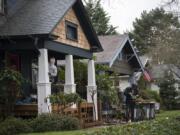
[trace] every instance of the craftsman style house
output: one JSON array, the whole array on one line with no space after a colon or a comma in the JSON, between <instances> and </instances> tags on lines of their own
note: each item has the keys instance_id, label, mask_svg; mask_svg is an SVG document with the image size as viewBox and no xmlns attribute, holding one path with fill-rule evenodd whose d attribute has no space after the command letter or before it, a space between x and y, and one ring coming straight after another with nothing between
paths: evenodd
<instances>
[{"instance_id":1,"label":"craftsman style house","mask_svg":"<svg viewBox=\"0 0 180 135\"><path fill-rule=\"evenodd\" d=\"M94 61L92 60L93 52L99 52L103 50L96 34L91 24L81 1L82 0L0 0L0 68L7 67L11 68L12 66L18 71L22 73L23 77L33 82L32 85L24 86L24 93L29 96L35 90L37 94L38 100L38 114L45 113L51 111L51 105L49 101L45 101L45 98L51 94L51 84L49 80L48 60L52 57L56 59L63 60L65 59L65 78L64 93L76 93L76 85L74 81L74 76L73 59L89 59L88 64L88 70L87 102L92 102L92 98L88 98L90 96L88 92L91 89L96 90L95 72L94 65ZM38 78L36 79L32 75L34 68L39 69L37 70ZM96 108L97 110L97 95L95 94L95 98ZM37 84L33 84L34 80L38 81ZM37 88L33 88L34 85ZM98 117L96 115L96 120Z\"/></svg>"},{"instance_id":2,"label":"craftsman style house","mask_svg":"<svg viewBox=\"0 0 180 135\"><path fill-rule=\"evenodd\" d=\"M129 86L129 84L137 83L136 82L134 74L135 72L142 71L144 70L141 62L139 57L128 36L129 35L123 34L125 35L120 35L104 36L100 36L99 39L103 47L104 51L99 53L96 53L96 62L97 64L101 64L109 66L110 70L109 72L112 72L118 75L119 76L114 85L115 86L120 90L118 91L122 91L126 88L123 86ZM127 81L127 77L129 81L130 82L126 81L124 83L123 78L125 77Z\"/></svg>"}]
</instances>

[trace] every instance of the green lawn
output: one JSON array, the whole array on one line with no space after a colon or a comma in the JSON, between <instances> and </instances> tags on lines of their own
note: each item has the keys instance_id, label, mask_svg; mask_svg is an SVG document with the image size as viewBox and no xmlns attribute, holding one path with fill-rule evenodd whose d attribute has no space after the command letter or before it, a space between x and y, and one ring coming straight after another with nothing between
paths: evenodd
<instances>
[{"instance_id":1,"label":"green lawn","mask_svg":"<svg viewBox=\"0 0 180 135\"><path fill-rule=\"evenodd\" d=\"M171 121L177 117L180 117L180 110L178 111L166 111L162 112L156 116L156 119L151 121L147 121L134 123L121 126L111 126L113 127L106 130L106 129L93 128L89 129L75 131L59 132L38 133L36 134L34 133L25 135L82 135L88 132L92 133L92 135L101 135L101 131L103 131L102 135L107 135L112 132L118 132L118 135L124 134L128 135L132 135L131 134L133 131L134 135L143 133L143 135L152 135L150 134L157 135L167 135L180 135L180 130L176 127L179 127L180 125L176 125L180 123L179 121L175 124ZM97 129L100 133L96 133ZM178 131L173 131L176 130ZM171 128L172 126L172 130ZM178 132L179 134L177 134ZM161 133L162 132L164 133Z\"/></svg>"},{"instance_id":2,"label":"green lawn","mask_svg":"<svg viewBox=\"0 0 180 135\"><path fill-rule=\"evenodd\" d=\"M65 132L53 132L41 133L27 134L30 135L79 135L83 134L84 131L69 131Z\"/></svg>"},{"instance_id":3,"label":"green lawn","mask_svg":"<svg viewBox=\"0 0 180 135\"><path fill-rule=\"evenodd\" d=\"M96 130L101 130L96 128L94 129L90 128L92 129L78 130L74 131L70 131L56 132L51 132L41 133L37 133L23 134L21 135L83 135L84 133L98 131Z\"/></svg>"},{"instance_id":4,"label":"green lawn","mask_svg":"<svg viewBox=\"0 0 180 135\"><path fill-rule=\"evenodd\" d=\"M56 132L52 132L40 133L36 133L24 134L20 134L23 135L83 135L85 133L90 132L94 132L100 130L100 128L88 128L90 129L85 129L72 131L68 131Z\"/></svg>"}]
</instances>

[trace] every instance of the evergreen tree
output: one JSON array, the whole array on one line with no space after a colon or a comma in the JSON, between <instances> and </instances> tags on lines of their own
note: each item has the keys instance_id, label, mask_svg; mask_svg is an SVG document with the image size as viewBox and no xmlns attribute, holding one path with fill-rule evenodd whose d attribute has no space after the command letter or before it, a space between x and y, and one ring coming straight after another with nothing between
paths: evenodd
<instances>
[{"instance_id":1,"label":"evergreen tree","mask_svg":"<svg viewBox=\"0 0 180 135\"><path fill-rule=\"evenodd\" d=\"M165 74L164 79L161 80L159 84L160 90L160 95L162 102L162 106L166 108L164 109L166 109L170 110L175 108L177 102L176 98L178 95L178 93L175 87L176 80L174 78L173 74L169 71L165 72Z\"/></svg>"},{"instance_id":2,"label":"evergreen tree","mask_svg":"<svg viewBox=\"0 0 180 135\"><path fill-rule=\"evenodd\" d=\"M154 9L148 13L145 11L141 14L141 18L139 19L136 18L135 22L133 22L134 31L130 32L130 36L132 40L134 45L139 49L142 54L145 53L147 53L151 48L155 48L157 46L161 46L164 44L168 46L170 44L175 44L177 43L173 42L175 40L174 35L177 31L176 31L179 27L180 25L178 21L178 18L172 15L174 14L170 13L166 13L164 9L160 8L155 8L157 9ZM161 48L162 49L165 47Z\"/></svg>"},{"instance_id":3,"label":"evergreen tree","mask_svg":"<svg viewBox=\"0 0 180 135\"><path fill-rule=\"evenodd\" d=\"M95 30L98 35L110 35L117 34L116 29L117 28L111 25L110 24L110 18L101 5L101 0L84 0L85 4L85 7L91 20L93 26Z\"/></svg>"}]
</instances>

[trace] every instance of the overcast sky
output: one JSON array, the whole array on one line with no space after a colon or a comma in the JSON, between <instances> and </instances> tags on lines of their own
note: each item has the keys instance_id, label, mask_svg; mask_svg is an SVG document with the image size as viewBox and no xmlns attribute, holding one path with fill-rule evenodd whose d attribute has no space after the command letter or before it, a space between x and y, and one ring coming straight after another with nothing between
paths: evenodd
<instances>
[{"instance_id":1,"label":"overcast sky","mask_svg":"<svg viewBox=\"0 0 180 135\"><path fill-rule=\"evenodd\" d=\"M108 13L111 17L111 22L114 26L118 26L118 32L122 33L127 30L131 30L132 28L132 24L136 17L140 17L141 14L143 10L147 10L148 11L152 9L161 5L162 0L103 0L102 3L103 6Z\"/></svg>"}]
</instances>

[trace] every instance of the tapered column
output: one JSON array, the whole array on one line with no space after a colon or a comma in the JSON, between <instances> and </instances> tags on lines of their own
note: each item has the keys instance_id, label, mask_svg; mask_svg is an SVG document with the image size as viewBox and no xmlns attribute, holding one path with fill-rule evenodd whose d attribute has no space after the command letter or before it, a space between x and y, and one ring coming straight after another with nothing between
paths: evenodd
<instances>
[{"instance_id":1,"label":"tapered column","mask_svg":"<svg viewBox=\"0 0 180 135\"><path fill-rule=\"evenodd\" d=\"M76 91L76 86L74 82L74 71L73 60L73 56L71 55L66 55L65 60L66 61L65 66L65 81L64 92L68 94L71 93L75 93Z\"/></svg>"},{"instance_id":2,"label":"tapered column","mask_svg":"<svg viewBox=\"0 0 180 135\"><path fill-rule=\"evenodd\" d=\"M88 63L88 79L87 94L87 102L90 103L94 103L94 110L95 108L94 113L94 120L98 120L98 114L97 99L97 89L95 75L95 69L94 60L89 60Z\"/></svg>"},{"instance_id":3,"label":"tapered column","mask_svg":"<svg viewBox=\"0 0 180 135\"><path fill-rule=\"evenodd\" d=\"M49 81L49 76L48 59L48 54L47 49L39 49L40 53L38 60L38 82L37 86L38 92L38 113L40 114L44 113L48 113L51 112L51 105L49 99L46 98L51 95L51 83Z\"/></svg>"}]
</instances>

